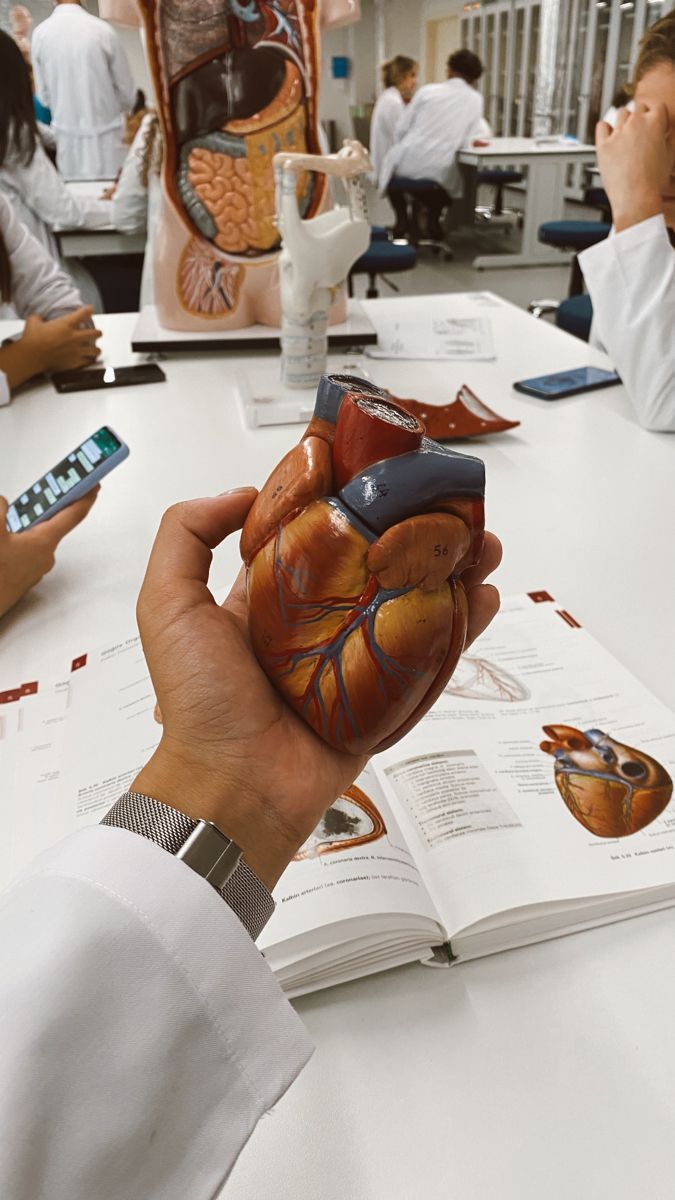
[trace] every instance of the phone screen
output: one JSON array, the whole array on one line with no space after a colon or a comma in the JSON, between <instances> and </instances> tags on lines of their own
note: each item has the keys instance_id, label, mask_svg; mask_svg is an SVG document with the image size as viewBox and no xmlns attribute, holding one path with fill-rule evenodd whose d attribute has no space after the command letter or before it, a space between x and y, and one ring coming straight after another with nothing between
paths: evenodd
<instances>
[{"instance_id":1,"label":"phone screen","mask_svg":"<svg viewBox=\"0 0 675 1200\"><path fill-rule=\"evenodd\" d=\"M54 373L51 378L58 392L74 392L165 381L166 375L156 363L142 363L124 367L91 368Z\"/></svg>"},{"instance_id":2,"label":"phone screen","mask_svg":"<svg viewBox=\"0 0 675 1200\"><path fill-rule=\"evenodd\" d=\"M9 507L7 515L7 526L12 533L26 528L47 512L69 491L93 472L96 466L119 450L122 444L108 427L102 427L36 482Z\"/></svg>"},{"instance_id":3,"label":"phone screen","mask_svg":"<svg viewBox=\"0 0 675 1200\"><path fill-rule=\"evenodd\" d=\"M617 373L594 367L585 367L529 379L523 382L529 388L545 395L555 396L572 390L577 391L591 389L600 385L619 381Z\"/></svg>"}]
</instances>

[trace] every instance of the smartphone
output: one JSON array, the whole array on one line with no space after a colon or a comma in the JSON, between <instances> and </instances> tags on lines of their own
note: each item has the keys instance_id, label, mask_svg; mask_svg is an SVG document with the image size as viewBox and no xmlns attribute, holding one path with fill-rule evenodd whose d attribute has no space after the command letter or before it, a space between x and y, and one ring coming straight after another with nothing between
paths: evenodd
<instances>
[{"instance_id":1,"label":"smartphone","mask_svg":"<svg viewBox=\"0 0 675 1200\"><path fill-rule=\"evenodd\" d=\"M546 400L555 400L577 394L610 386L621 383L619 375L615 372L593 367L584 367L514 382L513 387L519 392Z\"/></svg>"},{"instance_id":2,"label":"smartphone","mask_svg":"<svg viewBox=\"0 0 675 1200\"><path fill-rule=\"evenodd\" d=\"M21 532L51 517L60 510L86 494L108 473L129 455L129 448L107 425L94 433L10 504L6 519L7 530L16 533Z\"/></svg>"},{"instance_id":3,"label":"smartphone","mask_svg":"<svg viewBox=\"0 0 675 1200\"><path fill-rule=\"evenodd\" d=\"M122 367L91 368L53 373L51 378L58 392L67 393L165 381L167 376L155 362Z\"/></svg>"}]
</instances>

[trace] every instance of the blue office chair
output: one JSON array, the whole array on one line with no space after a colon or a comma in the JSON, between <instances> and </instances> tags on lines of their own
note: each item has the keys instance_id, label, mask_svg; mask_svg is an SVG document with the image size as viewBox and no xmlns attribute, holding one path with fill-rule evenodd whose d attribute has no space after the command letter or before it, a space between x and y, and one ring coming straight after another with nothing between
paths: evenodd
<instances>
[{"instance_id":1,"label":"blue office chair","mask_svg":"<svg viewBox=\"0 0 675 1200\"><path fill-rule=\"evenodd\" d=\"M561 302L556 309L555 322L558 327L580 339L588 342L590 335L593 313L591 298L588 294L580 294L569 297Z\"/></svg>"},{"instance_id":2,"label":"blue office chair","mask_svg":"<svg viewBox=\"0 0 675 1200\"><path fill-rule=\"evenodd\" d=\"M393 176L387 187L387 195L396 213L397 221L397 228L400 232L405 228L408 239L413 245L432 247L436 252L442 252L447 260L454 256L440 229L440 223L447 208L452 204L452 200L446 190L437 181L427 178L416 179L402 176ZM427 213L431 229L423 233L420 229L420 217L423 212Z\"/></svg>"},{"instance_id":3,"label":"blue office chair","mask_svg":"<svg viewBox=\"0 0 675 1200\"><path fill-rule=\"evenodd\" d=\"M611 225L597 221L562 220L543 223L538 229L538 240L543 243L573 253L573 258L568 293L569 297L583 293L583 276L577 257L579 253L607 237L610 233Z\"/></svg>"},{"instance_id":4,"label":"blue office chair","mask_svg":"<svg viewBox=\"0 0 675 1200\"><path fill-rule=\"evenodd\" d=\"M519 219L521 214L504 208L503 201L503 193L506 186L521 182L523 178L522 173L512 168L501 168L497 167L481 169L477 173L477 185L489 185L495 187L494 202L490 205L475 205L475 215L478 221L488 223L495 218L508 217Z\"/></svg>"},{"instance_id":5,"label":"blue office chair","mask_svg":"<svg viewBox=\"0 0 675 1200\"><path fill-rule=\"evenodd\" d=\"M379 274L393 291L398 292L399 288L387 277L393 274L413 269L417 262L417 252L414 246L405 243L392 241L381 237L380 231L376 228L369 247L356 261L349 272L348 283L349 296L353 296L353 275L366 274L368 278L367 298L376 298L380 295L375 281Z\"/></svg>"}]
</instances>

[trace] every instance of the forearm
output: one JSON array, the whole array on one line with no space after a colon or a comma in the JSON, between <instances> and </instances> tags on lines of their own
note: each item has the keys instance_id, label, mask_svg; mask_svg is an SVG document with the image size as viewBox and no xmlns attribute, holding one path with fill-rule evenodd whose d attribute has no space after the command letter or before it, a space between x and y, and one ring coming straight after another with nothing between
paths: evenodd
<instances>
[{"instance_id":1,"label":"forearm","mask_svg":"<svg viewBox=\"0 0 675 1200\"><path fill-rule=\"evenodd\" d=\"M25 1200L47 1193L51 1200L114 1200L121 1196L190 1196L192 1200L210 1200L220 1189L259 1118L279 1100L311 1054L310 1041L244 928L211 886L172 855L133 833L95 826L71 836L34 863L26 879L9 890L0 912L0 1007L7 1036L0 1091L4 1143L0 1163L0 1195Z\"/></svg>"},{"instance_id":2,"label":"forearm","mask_svg":"<svg viewBox=\"0 0 675 1200\"><path fill-rule=\"evenodd\" d=\"M9 386L10 392L45 369L44 364L36 355L34 349L27 347L23 339L0 346L0 371L4 372Z\"/></svg>"},{"instance_id":3,"label":"forearm","mask_svg":"<svg viewBox=\"0 0 675 1200\"><path fill-rule=\"evenodd\" d=\"M580 261L593 304L594 328L623 381L640 422L645 428L657 431L675 431L675 352L672 332L675 325L675 252L670 246L663 217L654 217L614 236L582 253Z\"/></svg>"}]
</instances>

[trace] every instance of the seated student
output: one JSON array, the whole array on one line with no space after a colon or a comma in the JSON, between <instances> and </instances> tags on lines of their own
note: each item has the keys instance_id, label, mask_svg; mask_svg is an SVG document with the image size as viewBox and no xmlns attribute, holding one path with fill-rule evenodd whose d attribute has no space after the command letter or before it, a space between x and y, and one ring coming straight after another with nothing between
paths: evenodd
<instances>
[{"instance_id":1,"label":"seated student","mask_svg":"<svg viewBox=\"0 0 675 1200\"><path fill-rule=\"evenodd\" d=\"M158 221L161 190L159 179L162 160L162 139L157 114L149 109L143 116L124 163L118 180L108 193L111 197L112 222L119 231L128 235L147 232L140 296L140 308L154 303L154 242Z\"/></svg>"},{"instance_id":2,"label":"seated student","mask_svg":"<svg viewBox=\"0 0 675 1200\"><path fill-rule=\"evenodd\" d=\"M14 212L53 257L58 257L58 247L53 231L54 225L93 229L108 225L111 220L110 203L101 199L81 200L72 195L44 148L35 119L30 72L17 45L9 35L0 30L0 190L11 202ZM80 267L77 271L77 281L80 285Z\"/></svg>"},{"instance_id":3,"label":"seated student","mask_svg":"<svg viewBox=\"0 0 675 1200\"><path fill-rule=\"evenodd\" d=\"M21 337L0 346L0 405L6 404L13 389L41 372L79 368L93 363L99 357L96 342L101 333L91 323L92 309L82 306L79 294L55 262L14 216L7 200L0 194L0 299L27 319ZM52 567L56 547L63 536L84 518L94 501L95 492L33 529L19 534L9 534L5 529L6 501L0 497L0 616L6 611Z\"/></svg>"},{"instance_id":4,"label":"seated student","mask_svg":"<svg viewBox=\"0 0 675 1200\"><path fill-rule=\"evenodd\" d=\"M410 103L403 111L396 128L394 144L387 154L380 173L380 189L386 190L393 176L433 180L444 189L445 195L434 190L416 198L428 209L427 230L430 237L441 240L440 215L449 198L459 196L462 191L462 181L455 159L457 151L485 132L483 117L483 99L476 87L484 69L480 59L469 50L463 49L452 53L447 60L447 78L445 82L426 85L418 90ZM398 230L408 225L407 204L399 192L387 190L387 195L396 213ZM411 234L418 233L413 213Z\"/></svg>"},{"instance_id":5,"label":"seated student","mask_svg":"<svg viewBox=\"0 0 675 1200\"><path fill-rule=\"evenodd\" d=\"M613 130L605 121L598 124L596 138L600 171L613 213L614 231L609 238L584 252L578 257L593 304L593 325L591 341L604 347L621 377L642 426L653 431L675 431L675 251L671 243L675 226L675 12L671 12L648 30L641 43L633 82L634 111L620 110Z\"/></svg>"},{"instance_id":6,"label":"seated student","mask_svg":"<svg viewBox=\"0 0 675 1200\"><path fill-rule=\"evenodd\" d=\"M241 527L256 494L252 487L175 506L164 515L152 552L137 609L143 646L164 722L161 745L101 825L81 829L44 853L6 893L0 908L0 1015L4 1035L0 1095L0 1126L5 1134L0 1164L0 1196L5 1200L212 1200L219 1192L256 1123L284 1094L311 1055L312 1043L253 941L274 909L269 892L326 809L365 765L365 759L329 748L286 705L257 664L249 640L243 575L221 609L207 589L212 550ZM175 855L200 820L210 821L242 851L243 859L222 891ZM463 575L469 606L468 644L487 626L498 608L498 593L483 580L499 564L500 543L488 533L481 563Z\"/></svg>"},{"instance_id":7,"label":"seated student","mask_svg":"<svg viewBox=\"0 0 675 1200\"><path fill-rule=\"evenodd\" d=\"M401 55L397 55L383 64L381 74L384 91L380 95L375 105L371 118L369 151L375 174L375 180L379 187L379 177L386 155L394 142L394 133L405 106L410 102L415 91L417 76L417 63L411 58Z\"/></svg>"}]
</instances>

